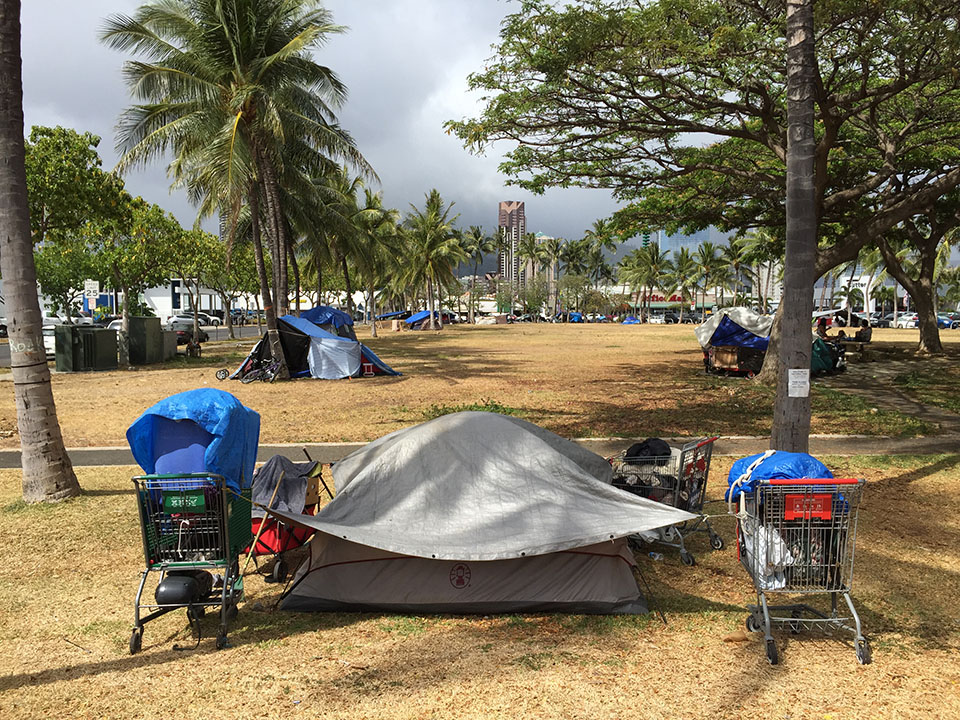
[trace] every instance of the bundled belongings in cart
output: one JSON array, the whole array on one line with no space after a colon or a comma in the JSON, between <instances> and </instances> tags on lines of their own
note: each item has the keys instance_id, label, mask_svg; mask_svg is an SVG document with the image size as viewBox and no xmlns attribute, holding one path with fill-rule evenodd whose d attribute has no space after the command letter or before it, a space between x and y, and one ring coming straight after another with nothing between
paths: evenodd
<instances>
[{"instance_id":1,"label":"bundled belongings in cart","mask_svg":"<svg viewBox=\"0 0 960 720\"><path fill-rule=\"evenodd\" d=\"M353 318L347 313L341 310L327 306L319 306L300 312L299 317L310 322L331 334L356 341Z\"/></svg>"},{"instance_id":2,"label":"bundled belongings in cart","mask_svg":"<svg viewBox=\"0 0 960 720\"><path fill-rule=\"evenodd\" d=\"M760 371L768 344L770 331L773 321L773 316L760 314L746 307L723 308L712 315L694 331L702 348L705 368L708 373L728 374L733 373L743 374L751 377Z\"/></svg>"},{"instance_id":3,"label":"bundled belongings in cart","mask_svg":"<svg viewBox=\"0 0 960 720\"><path fill-rule=\"evenodd\" d=\"M864 486L863 479L836 479L822 463L807 454L769 451L735 461L730 471L726 498L738 522L738 550L740 561L752 579L758 598L757 605L748 607L747 630L764 632L768 661L777 665L778 651L771 629L788 629L795 633L803 629L837 629L853 633L857 660L864 665L871 661L870 647L861 630L861 623L850 595L858 514ZM779 593L803 596L826 594L830 596L830 610L819 609L802 602L778 605L769 604L767 594ZM842 596L849 614L842 614L838 602Z\"/></svg>"},{"instance_id":4,"label":"bundled belongings in cart","mask_svg":"<svg viewBox=\"0 0 960 720\"><path fill-rule=\"evenodd\" d=\"M650 438L632 445L619 455L609 458L612 469L612 484L619 489L689 512L697 516L694 520L664 527L637 535L639 539L678 548L682 562L687 565L695 565L695 558L685 546L685 538L696 532L707 532L711 547L718 550L724 547L724 541L713 529L703 510L707 482L715 437L708 437L692 441L679 448L672 447L659 438Z\"/></svg>"},{"instance_id":5,"label":"bundled belongings in cart","mask_svg":"<svg viewBox=\"0 0 960 720\"><path fill-rule=\"evenodd\" d=\"M256 563L258 558L268 555L274 558L271 570L266 576L266 582L283 582L287 576L288 564L284 556L286 552L302 546L312 534L311 530L302 526L284 523L266 510L279 510L287 513L314 515L320 500L320 486L324 488L332 500L333 495L322 478L322 465L311 460L297 463L281 455L275 455L254 473L252 492L251 531L255 540L249 551Z\"/></svg>"},{"instance_id":6,"label":"bundled belongings in cart","mask_svg":"<svg viewBox=\"0 0 960 720\"><path fill-rule=\"evenodd\" d=\"M387 611L411 613L502 613L525 612L644 613L647 607L634 575L635 560L625 541L629 535L694 519L690 513L617 490L610 485L611 466L602 458L573 443L523 420L485 412L460 412L389 434L363 447L332 466L337 496L314 516L276 513L282 520L315 530L308 560L301 565L280 604L281 609L332 611Z\"/></svg>"},{"instance_id":7,"label":"bundled belongings in cart","mask_svg":"<svg viewBox=\"0 0 960 720\"><path fill-rule=\"evenodd\" d=\"M141 649L144 624L177 608L184 608L200 642L200 619L207 608L220 607L220 622L216 640L217 649L226 646L228 620L236 615L238 603L244 598L238 558L251 541L250 491L259 437L260 415L244 406L231 394L213 389L199 389L173 395L148 409L128 428L127 437L133 456L146 474L134 478L145 564L135 601L135 622L129 645L132 655ZM148 577L158 577L153 602L143 599Z\"/></svg>"},{"instance_id":8,"label":"bundled belongings in cart","mask_svg":"<svg viewBox=\"0 0 960 720\"><path fill-rule=\"evenodd\" d=\"M354 340L334 335L322 329L305 319L288 315L277 319L281 347L291 378L308 377L323 379L341 379L351 377L372 377L378 375L399 375L366 346ZM267 332L237 369L228 377L246 382L256 379L272 380L278 365L272 357ZM226 371L221 371L220 375L226 376Z\"/></svg>"}]
</instances>

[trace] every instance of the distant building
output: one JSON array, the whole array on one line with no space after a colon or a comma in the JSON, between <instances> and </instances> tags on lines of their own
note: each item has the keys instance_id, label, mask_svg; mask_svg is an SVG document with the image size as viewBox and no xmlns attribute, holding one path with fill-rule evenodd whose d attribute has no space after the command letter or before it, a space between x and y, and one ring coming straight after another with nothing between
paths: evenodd
<instances>
[{"instance_id":1,"label":"distant building","mask_svg":"<svg viewBox=\"0 0 960 720\"><path fill-rule=\"evenodd\" d=\"M509 240L507 247L499 252L498 261L499 273L502 279L511 282L521 283L523 279L518 252L520 240L526 232L525 211L524 203L516 201L500 201L498 209L498 233Z\"/></svg>"}]
</instances>

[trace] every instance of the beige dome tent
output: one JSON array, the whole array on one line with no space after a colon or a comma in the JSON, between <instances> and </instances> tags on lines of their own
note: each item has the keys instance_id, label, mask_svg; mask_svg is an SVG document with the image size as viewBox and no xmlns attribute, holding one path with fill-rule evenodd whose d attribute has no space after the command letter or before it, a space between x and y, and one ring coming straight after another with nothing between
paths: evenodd
<instances>
[{"instance_id":1,"label":"beige dome tent","mask_svg":"<svg viewBox=\"0 0 960 720\"><path fill-rule=\"evenodd\" d=\"M483 613L563 611L583 613L640 613L647 608L633 576L633 555L626 544L626 536L694 518L687 513L619 490L610 485L611 468L604 459L526 421L490 413L464 412L442 417L380 438L333 465L337 497L315 516L279 516L316 529L309 554L280 604L284 610L307 610Z\"/></svg>"}]
</instances>

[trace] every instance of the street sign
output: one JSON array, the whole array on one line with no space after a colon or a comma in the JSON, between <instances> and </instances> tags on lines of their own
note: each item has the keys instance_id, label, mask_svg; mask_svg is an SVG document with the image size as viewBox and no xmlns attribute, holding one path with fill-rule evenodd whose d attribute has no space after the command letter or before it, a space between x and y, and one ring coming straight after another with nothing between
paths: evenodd
<instances>
[{"instance_id":1,"label":"street sign","mask_svg":"<svg viewBox=\"0 0 960 720\"><path fill-rule=\"evenodd\" d=\"M99 298L100 292L100 286L99 281L93 280L84 280L84 297L89 300L95 300Z\"/></svg>"}]
</instances>

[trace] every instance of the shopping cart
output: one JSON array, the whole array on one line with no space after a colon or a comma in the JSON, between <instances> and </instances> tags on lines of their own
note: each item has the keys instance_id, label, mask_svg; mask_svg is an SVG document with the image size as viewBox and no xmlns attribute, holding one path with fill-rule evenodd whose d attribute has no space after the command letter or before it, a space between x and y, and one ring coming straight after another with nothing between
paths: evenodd
<instances>
[{"instance_id":1,"label":"shopping cart","mask_svg":"<svg viewBox=\"0 0 960 720\"><path fill-rule=\"evenodd\" d=\"M220 621L216 642L218 650L226 646L228 621L236 617L238 604L243 600L243 582L239 572L239 556L251 541L250 489L244 490L238 495L228 487L223 476L204 473L174 475L146 475L133 478L136 491L145 563L135 601L135 623L129 646L132 655L140 651L145 624L174 610L186 608L191 625L196 626L199 640L199 620L209 608L220 607ZM154 602L144 602L143 595L150 573L159 573Z\"/></svg>"},{"instance_id":2,"label":"shopping cart","mask_svg":"<svg viewBox=\"0 0 960 720\"><path fill-rule=\"evenodd\" d=\"M757 606L748 606L747 631L764 631L767 658L771 664L778 664L778 654L772 631L775 627L797 633L802 630L839 630L853 632L857 659L862 664L870 663L872 654L850 595L858 512L865 480L851 479L765 479L753 481L752 490L731 495L731 512L737 503L738 557L753 581L758 597ZM828 614L804 603L769 605L767 595L772 593L799 595L830 594L831 608ZM850 615L841 615L838 601L842 595Z\"/></svg>"},{"instance_id":3,"label":"shopping cart","mask_svg":"<svg viewBox=\"0 0 960 720\"><path fill-rule=\"evenodd\" d=\"M703 510L706 487L714 443L718 437L709 437L693 441L680 448L672 448L671 455L655 456L630 456L625 452L608 459L613 469L613 485L628 492L687 511L698 516L695 520L659 529L639 537L648 542L654 542L679 549L681 561L688 566L695 565L695 558L685 546L685 539L695 532L708 532L711 548L718 550L724 548L724 541L713 529Z\"/></svg>"}]
</instances>

